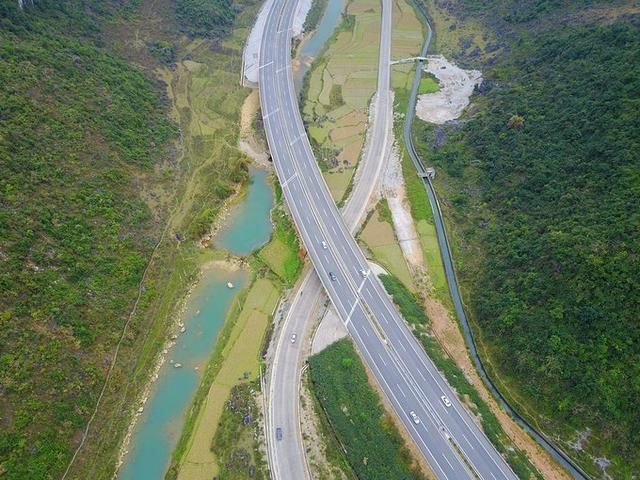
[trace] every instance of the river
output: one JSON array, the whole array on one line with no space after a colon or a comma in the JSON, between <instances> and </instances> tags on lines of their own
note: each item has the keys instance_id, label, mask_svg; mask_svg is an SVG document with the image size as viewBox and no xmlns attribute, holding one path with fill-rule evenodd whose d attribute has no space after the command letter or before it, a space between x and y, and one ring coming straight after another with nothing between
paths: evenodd
<instances>
[{"instance_id":1,"label":"river","mask_svg":"<svg viewBox=\"0 0 640 480\"><path fill-rule=\"evenodd\" d=\"M184 321L186 331L176 339L176 343L170 350L132 435L128 454L118 474L118 480L158 480L163 478L170 462L172 452L180 436L184 422L184 416L200 383L202 372L210 355L213 351L228 309L237 293L249 283L249 273L242 270L233 271L217 268L205 269L186 306ZM225 249L236 255L246 256L268 241L272 230L269 213L273 205L273 191L268 179L268 171L251 167L249 188L242 200L231 209L228 217L213 241L216 247ZM328 0L327 7L313 35L303 43L300 53L301 66L295 73L295 85L299 92L302 81L312 62L321 51L337 26L344 6L344 0ZM227 288L227 281L234 285L233 289ZM176 363L182 365L176 369Z\"/></svg>"},{"instance_id":2,"label":"river","mask_svg":"<svg viewBox=\"0 0 640 480\"><path fill-rule=\"evenodd\" d=\"M154 384L148 400L133 432L127 457L118 474L119 480L158 480L163 478L170 462L171 454L181 434L185 415L201 380L201 374L213 350L228 309L238 292L248 285L250 273L242 269L206 268L202 273L202 277L188 301L184 317L185 332L180 334L166 356L167 360L160 370L158 379ZM247 255L268 241L272 230L269 213L273 205L273 194L266 170L251 168L250 173L250 183L246 195L232 209L222 228L215 239L215 244L237 255ZM233 288L228 288L227 282L233 283Z\"/></svg>"},{"instance_id":3,"label":"river","mask_svg":"<svg viewBox=\"0 0 640 480\"><path fill-rule=\"evenodd\" d=\"M332 35L339 22L340 16L344 6L344 0L328 0L327 6L322 18L313 34L308 40L304 41L299 53L300 67L295 71L294 82L297 92L299 92L305 75L314 60L324 47L326 43Z\"/></svg>"}]
</instances>

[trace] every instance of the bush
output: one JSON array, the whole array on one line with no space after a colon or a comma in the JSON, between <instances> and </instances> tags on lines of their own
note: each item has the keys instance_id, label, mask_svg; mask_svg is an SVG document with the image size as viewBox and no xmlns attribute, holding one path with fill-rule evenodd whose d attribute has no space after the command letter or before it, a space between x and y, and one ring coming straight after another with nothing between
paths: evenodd
<instances>
[{"instance_id":1,"label":"bush","mask_svg":"<svg viewBox=\"0 0 640 480\"><path fill-rule=\"evenodd\" d=\"M482 101L489 106L431 155L434 162L451 175L464 175L465 184L449 177L448 182L470 201L448 206L464 237L457 238L463 254L461 280L469 292L469 306L490 345L491 362L535 407L546 428L563 432L566 438L587 427L595 432L584 446L594 456L615 459L609 473L624 476L640 467L640 410L636 407L640 388L640 325L637 312L640 304L640 219L637 206L640 183L639 131L640 41L637 25L620 23L601 27L581 27L553 30L532 40L517 42L511 57L489 73L496 80ZM432 129L423 129L422 141L433 137Z\"/></svg>"},{"instance_id":2,"label":"bush","mask_svg":"<svg viewBox=\"0 0 640 480\"><path fill-rule=\"evenodd\" d=\"M0 400L0 472L3 479L39 479L60 477L71 455L71 451L94 406L112 356L113 348L137 291L141 276L159 234L147 205L140 198L138 179L149 175L150 167L163 158L165 146L174 132L154 85L140 72L110 55L96 40L99 23L110 17L111 2L39 1L19 12L15 2L2 2L0 54Z\"/></svg>"},{"instance_id":3,"label":"bush","mask_svg":"<svg viewBox=\"0 0 640 480\"><path fill-rule=\"evenodd\" d=\"M424 479L422 473L414 469L410 455L397 431L385 414L378 395L369 385L366 372L349 339L344 339L334 343L309 359L310 375L313 393L320 403L339 441L343 445L348 460L357 477L371 480L406 479Z\"/></svg>"},{"instance_id":4,"label":"bush","mask_svg":"<svg viewBox=\"0 0 640 480\"><path fill-rule=\"evenodd\" d=\"M181 29L186 33L192 36L200 36L214 38L220 38L229 33L233 24L236 14L232 0L176 0L176 18Z\"/></svg>"}]
</instances>

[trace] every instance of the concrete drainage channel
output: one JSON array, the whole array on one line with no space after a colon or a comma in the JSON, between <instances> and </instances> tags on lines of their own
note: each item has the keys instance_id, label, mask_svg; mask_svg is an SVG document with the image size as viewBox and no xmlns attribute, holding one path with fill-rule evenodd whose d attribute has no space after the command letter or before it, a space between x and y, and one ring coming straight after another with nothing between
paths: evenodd
<instances>
[{"instance_id":1,"label":"concrete drainage channel","mask_svg":"<svg viewBox=\"0 0 640 480\"><path fill-rule=\"evenodd\" d=\"M430 178L415 149L411 132L423 64L423 60L418 60L413 84L409 99L403 127L403 140L418 174L422 179L433 213L436 233L447 281L456 312L463 329L464 338L477 371L491 393L499 402L508 414L522 427L570 473L575 479L586 480L590 478L561 448L555 445L542 433L538 431L514 410L497 388L488 375L478 354L474 338L465 312L460 293L449 244L440 207ZM432 37L432 30L426 13L421 5L413 2L427 28L428 32L419 57L425 57L427 53Z\"/></svg>"}]
</instances>

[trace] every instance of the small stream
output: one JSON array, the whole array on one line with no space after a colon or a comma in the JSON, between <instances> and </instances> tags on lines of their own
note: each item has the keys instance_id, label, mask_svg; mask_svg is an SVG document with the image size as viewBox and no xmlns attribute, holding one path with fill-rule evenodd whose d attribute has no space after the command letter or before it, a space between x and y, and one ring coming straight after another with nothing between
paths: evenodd
<instances>
[{"instance_id":1,"label":"small stream","mask_svg":"<svg viewBox=\"0 0 640 480\"><path fill-rule=\"evenodd\" d=\"M175 344L166 355L166 361L160 370L158 379L154 384L144 410L139 419L132 436L127 457L118 474L118 480L158 480L163 478L170 462L172 452L180 436L184 422L184 416L201 381L201 373L214 349L217 337L223 325L227 311L238 292L249 284L250 273L242 269L233 271L222 268L207 268L188 301L184 318L185 332L178 336ZM273 193L266 170L254 168L250 170L250 184L246 195L232 208L224 225L215 239L216 245L226 249L236 255L247 255L268 241L272 230L269 213L273 205ZM228 288L227 282L233 283L233 288Z\"/></svg>"}]
</instances>

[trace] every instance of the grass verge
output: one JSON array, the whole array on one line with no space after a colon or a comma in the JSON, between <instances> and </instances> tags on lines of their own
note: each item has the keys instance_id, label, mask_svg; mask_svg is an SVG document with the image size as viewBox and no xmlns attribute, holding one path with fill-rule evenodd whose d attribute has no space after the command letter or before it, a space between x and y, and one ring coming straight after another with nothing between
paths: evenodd
<instances>
[{"instance_id":1,"label":"grass verge","mask_svg":"<svg viewBox=\"0 0 640 480\"><path fill-rule=\"evenodd\" d=\"M416 287L397 240L391 221L391 213L386 201L382 201L377 204L374 214L368 217L364 226L358 237L365 244L375 260L387 270L395 275L399 278L415 292Z\"/></svg>"},{"instance_id":2,"label":"grass verge","mask_svg":"<svg viewBox=\"0 0 640 480\"><path fill-rule=\"evenodd\" d=\"M429 74L423 74L419 85L418 92L420 94L426 94L438 92L440 88L439 82L433 74L427 73Z\"/></svg>"}]
</instances>

